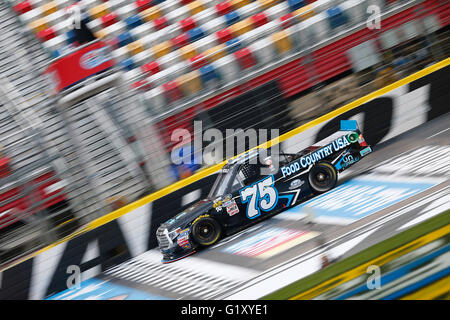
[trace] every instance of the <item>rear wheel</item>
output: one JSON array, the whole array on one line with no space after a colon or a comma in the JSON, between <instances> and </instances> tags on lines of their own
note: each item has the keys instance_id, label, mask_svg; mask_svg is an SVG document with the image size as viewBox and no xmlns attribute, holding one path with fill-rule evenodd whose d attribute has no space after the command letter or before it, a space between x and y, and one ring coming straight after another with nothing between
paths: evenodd
<instances>
[{"instance_id":1,"label":"rear wheel","mask_svg":"<svg viewBox=\"0 0 450 320\"><path fill-rule=\"evenodd\" d=\"M221 234L221 227L219 223L215 219L208 217L202 217L194 221L191 229L193 238L196 243L202 246L209 246L213 244L220 238Z\"/></svg>"},{"instance_id":2,"label":"rear wheel","mask_svg":"<svg viewBox=\"0 0 450 320\"><path fill-rule=\"evenodd\" d=\"M314 193L318 194L326 192L334 188L337 183L337 172L335 168L331 164L324 162L320 162L322 163L318 163L312 167L309 173L309 182L312 189Z\"/></svg>"}]
</instances>

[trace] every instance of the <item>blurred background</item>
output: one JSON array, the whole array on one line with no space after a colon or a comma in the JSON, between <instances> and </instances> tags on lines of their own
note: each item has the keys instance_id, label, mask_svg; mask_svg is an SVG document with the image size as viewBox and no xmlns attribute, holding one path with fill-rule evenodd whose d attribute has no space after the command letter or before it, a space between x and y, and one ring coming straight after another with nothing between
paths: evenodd
<instances>
[{"instance_id":1,"label":"blurred background","mask_svg":"<svg viewBox=\"0 0 450 320\"><path fill-rule=\"evenodd\" d=\"M204 130L212 127L220 129L277 128L281 134L449 56L449 1L377 0L141 0L134 1L117 0L0 0L0 266L44 247L74 232L87 223L155 191L165 187L202 169L201 165L174 165L169 158L176 142L171 139L172 131L181 128L193 133L193 121L202 120ZM188 158L196 155L182 154Z\"/></svg>"}]
</instances>

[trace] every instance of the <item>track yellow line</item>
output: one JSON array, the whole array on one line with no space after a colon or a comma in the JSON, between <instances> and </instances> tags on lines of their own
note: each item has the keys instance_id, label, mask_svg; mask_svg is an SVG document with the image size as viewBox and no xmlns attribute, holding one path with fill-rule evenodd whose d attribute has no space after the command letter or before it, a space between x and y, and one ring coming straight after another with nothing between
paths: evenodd
<instances>
[{"instance_id":1,"label":"track yellow line","mask_svg":"<svg viewBox=\"0 0 450 320\"><path fill-rule=\"evenodd\" d=\"M31 258L38 254L50 249L63 242L65 242L85 232L95 229L132 211L144 205L154 201L164 196L182 188L207 176L217 171L222 168L226 161L220 163L204 169L188 177L123 207L94 220L87 224L85 228L38 251L17 262L12 263L8 268ZM317 125L329 120L348 111L358 107L365 103L399 87L409 83L436 71L450 65L450 58L446 59L417 72L394 83L371 93L333 111L294 129L284 134L277 138L273 139L254 148L268 148L275 144L282 142Z\"/></svg>"},{"instance_id":2,"label":"track yellow line","mask_svg":"<svg viewBox=\"0 0 450 320\"><path fill-rule=\"evenodd\" d=\"M423 288L409 295L403 297L399 300L429 300L441 298L445 295L449 296L448 295L450 292L450 276L448 276Z\"/></svg>"},{"instance_id":3,"label":"track yellow line","mask_svg":"<svg viewBox=\"0 0 450 320\"><path fill-rule=\"evenodd\" d=\"M424 245L450 233L450 225L448 225L416 239L400 247L371 260L359 266L347 271L324 282L304 292L303 292L288 299L293 300L309 300L338 286L339 285L349 281L361 275L366 273L367 267L371 265L376 265L380 267L390 261L416 249Z\"/></svg>"}]
</instances>

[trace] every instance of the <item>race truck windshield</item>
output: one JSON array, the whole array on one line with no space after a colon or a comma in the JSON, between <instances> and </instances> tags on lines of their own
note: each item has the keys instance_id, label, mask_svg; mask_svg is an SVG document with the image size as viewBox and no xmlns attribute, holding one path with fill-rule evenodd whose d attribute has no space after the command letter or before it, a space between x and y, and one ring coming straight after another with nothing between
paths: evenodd
<instances>
[{"instance_id":1,"label":"race truck windshield","mask_svg":"<svg viewBox=\"0 0 450 320\"><path fill-rule=\"evenodd\" d=\"M227 193L230 182L234 177L236 173L234 170L226 169L222 169L221 173L219 175L215 181L210 192L208 197L212 199L219 197Z\"/></svg>"}]
</instances>

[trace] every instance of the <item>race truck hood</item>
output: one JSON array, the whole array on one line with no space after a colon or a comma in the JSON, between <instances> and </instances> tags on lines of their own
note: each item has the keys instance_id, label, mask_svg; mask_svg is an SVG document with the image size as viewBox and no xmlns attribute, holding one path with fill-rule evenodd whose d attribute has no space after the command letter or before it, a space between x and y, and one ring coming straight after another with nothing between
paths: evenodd
<instances>
[{"instance_id":1,"label":"race truck hood","mask_svg":"<svg viewBox=\"0 0 450 320\"><path fill-rule=\"evenodd\" d=\"M191 222L200 215L208 212L212 208L213 204L213 200L209 199L204 199L195 203L171 219L162 224L161 226L166 227L170 231L171 231L179 227L184 228Z\"/></svg>"}]
</instances>

